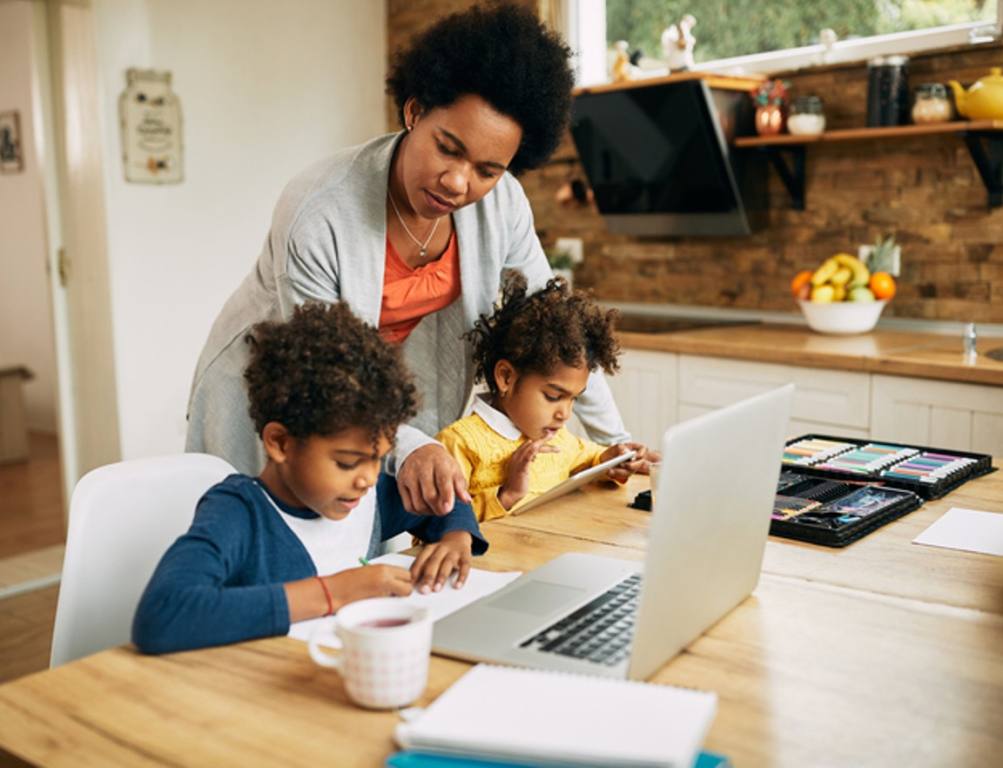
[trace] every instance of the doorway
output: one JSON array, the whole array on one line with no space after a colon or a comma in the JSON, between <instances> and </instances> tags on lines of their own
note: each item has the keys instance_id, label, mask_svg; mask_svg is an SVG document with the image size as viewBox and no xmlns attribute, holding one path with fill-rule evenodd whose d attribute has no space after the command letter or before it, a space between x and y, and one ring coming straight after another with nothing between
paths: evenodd
<instances>
[{"instance_id":1,"label":"doorway","mask_svg":"<svg viewBox=\"0 0 1003 768\"><path fill-rule=\"evenodd\" d=\"M100 167L94 160L96 150L93 12L87 0L8 0L0 3L0 113L16 113L16 136L6 136L0 184L0 465L0 667L0 682L47 666L66 533L67 507L75 481L89 468L118 459L118 431L114 408L114 375L109 352L111 342Z\"/></svg>"}]
</instances>

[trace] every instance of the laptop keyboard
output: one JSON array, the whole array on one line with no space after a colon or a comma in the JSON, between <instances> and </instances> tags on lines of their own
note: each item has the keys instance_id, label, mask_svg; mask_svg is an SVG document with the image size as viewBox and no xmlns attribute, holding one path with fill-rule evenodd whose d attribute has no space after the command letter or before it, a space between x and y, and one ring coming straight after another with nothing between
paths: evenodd
<instances>
[{"instance_id":1,"label":"laptop keyboard","mask_svg":"<svg viewBox=\"0 0 1003 768\"><path fill-rule=\"evenodd\" d=\"M634 623L641 582L641 574L633 574L590 602L524 642L519 646L612 666L627 658L634 631Z\"/></svg>"}]
</instances>

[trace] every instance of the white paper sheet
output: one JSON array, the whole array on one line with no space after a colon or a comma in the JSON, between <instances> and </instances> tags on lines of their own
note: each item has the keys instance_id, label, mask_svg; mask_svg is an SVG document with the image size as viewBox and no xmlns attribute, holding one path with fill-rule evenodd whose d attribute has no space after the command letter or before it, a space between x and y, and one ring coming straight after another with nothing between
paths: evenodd
<instances>
[{"instance_id":1,"label":"white paper sheet","mask_svg":"<svg viewBox=\"0 0 1003 768\"><path fill-rule=\"evenodd\" d=\"M1003 513L988 512L961 508L952 508L912 541L916 544L963 550L972 552L1003 556Z\"/></svg>"},{"instance_id":2,"label":"white paper sheet","mask_svg":"<svg viewBox=\"0 0 1003 768\"><path fill-rule=\"evenodd\" d=\"M518 577L521 572L495 572L478 569L471 569L466 584L460 589L455 589L448 581L441 591L422 594L415 592L403 599L406 603L427 608L433 620L436 621L474 601L500 589ZM291 624L289 636L305 642L309 641L317 626L329 620L324 617ZM414 559L412 556L393 553L374 559L371 563L394 565L409 569ZM329 642L321 643L327 647L341 647L335 637Z\"/></svg>"}]
</instances>

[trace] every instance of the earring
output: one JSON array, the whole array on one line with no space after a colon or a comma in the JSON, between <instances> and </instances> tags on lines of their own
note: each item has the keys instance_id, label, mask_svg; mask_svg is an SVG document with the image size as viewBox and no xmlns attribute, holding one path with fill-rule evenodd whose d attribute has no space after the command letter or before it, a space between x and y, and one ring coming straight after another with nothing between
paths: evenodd
<instances>
[{"instance_id":1,"label":"earring","mask_svg":"<svg viewBox=\"0 0 1003 768\"><path fill-rule=\"evenodd\" d=\"M406 129L409 133L411 131L413 126L410 124L406 124Z\"/></svg>"}]
</instances>

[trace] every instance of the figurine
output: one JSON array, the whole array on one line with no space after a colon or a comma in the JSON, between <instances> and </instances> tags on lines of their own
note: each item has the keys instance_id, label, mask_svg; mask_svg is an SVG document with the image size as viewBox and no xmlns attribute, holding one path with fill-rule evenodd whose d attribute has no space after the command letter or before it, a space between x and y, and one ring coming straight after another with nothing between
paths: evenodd
<instances>
[{"instance_id":1,"label":"figurine","mask_svg":"<svg viewBox=\"0 0 1003 768\"><path fill-rule=\"evenodd\" d=\"M675 71L690 70L694 65L693 50L696 40L691 30L696 25L696 19L688 13L678 22L665 29L661 37L661 44L663 56L670 72Z\"/></svg>"},{"instance_id":2,"label":"figurine","mask_svg":"<svg viewBox=\"0 0 1003 768\"><path fill-rule=\"evenodd\" d=\"M838 39L837 33L832 28L825 28L820 31L819 40L823 48L821 55L821 63L826 64L833 61L833 55L834 47Z\"/></svg>"},{"instance_id":3,"label":"figurine","mask_svg":"<svg viewBox=\"0 0 1003 768\"><path fill-rule=\"evenodd\" d=\"M611 78L613 82L623 82L631 80L635 78L636 68L631 64L630 55L628 49L628 41L621 40L614 43L615 57L611 70Z\"/></svg>"}]
</instances>

